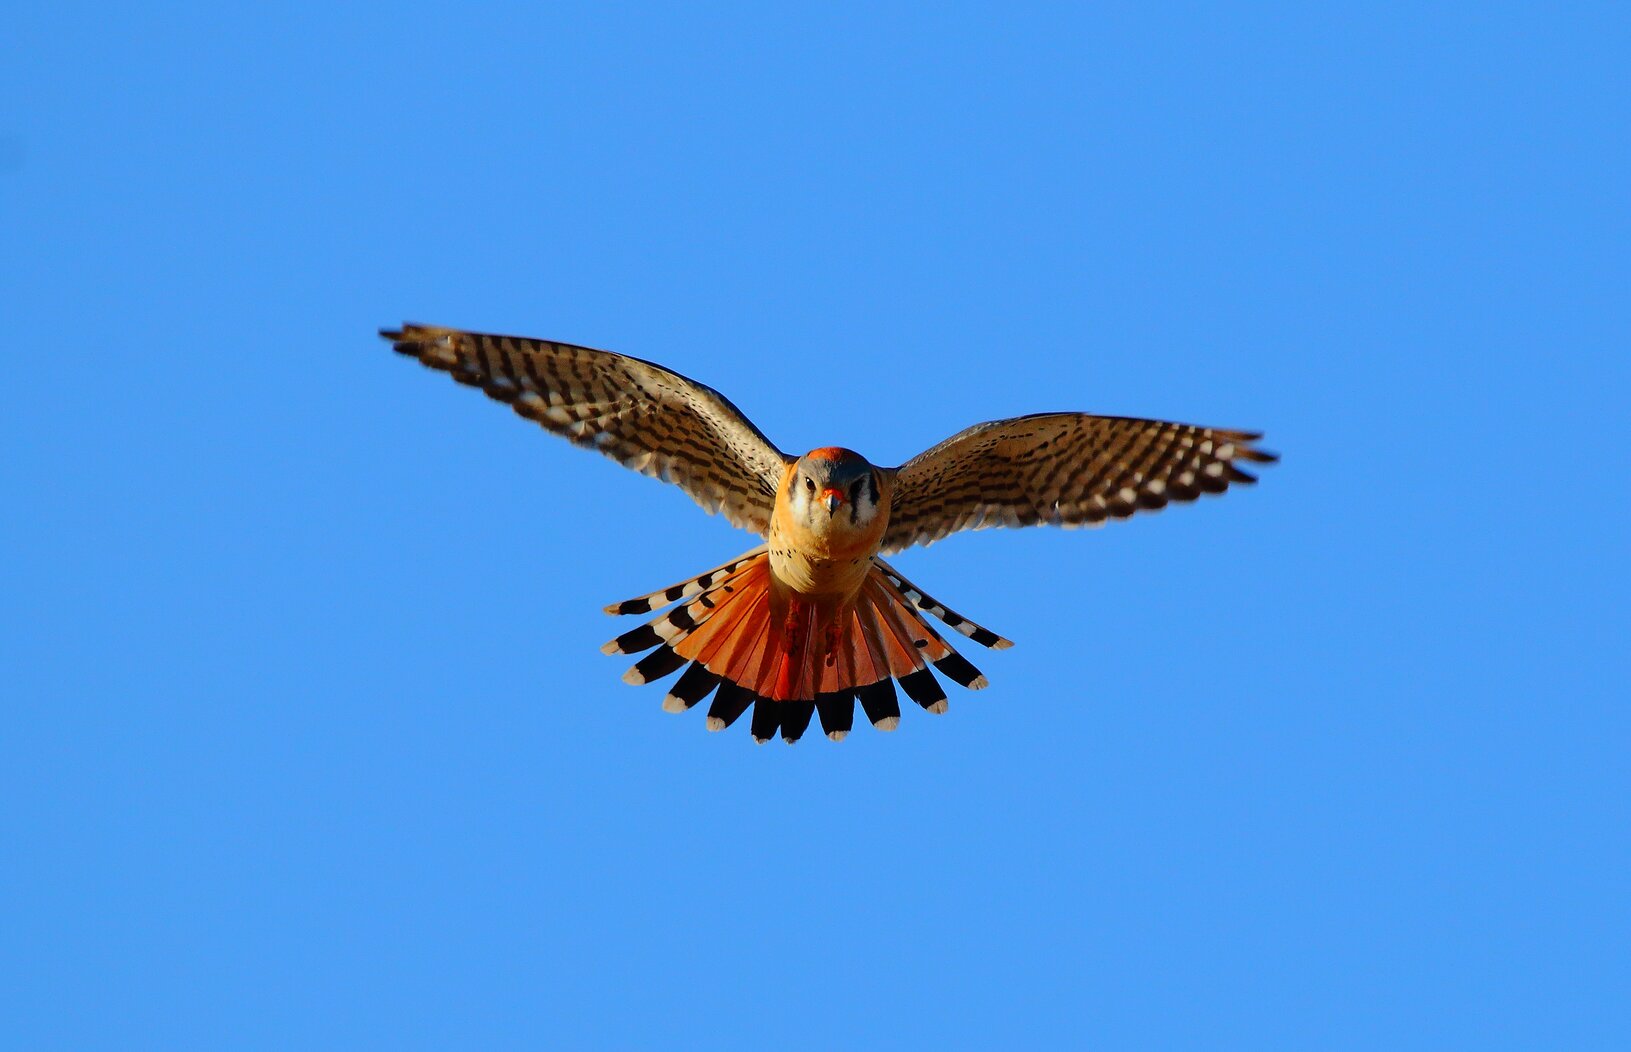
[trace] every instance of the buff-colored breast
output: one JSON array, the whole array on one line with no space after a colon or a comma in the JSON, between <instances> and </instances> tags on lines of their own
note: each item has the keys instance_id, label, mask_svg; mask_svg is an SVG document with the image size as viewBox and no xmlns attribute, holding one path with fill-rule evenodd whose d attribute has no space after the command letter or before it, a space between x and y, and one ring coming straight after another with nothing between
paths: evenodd
<instances>
[{"instance_id":1,"label":"buff-colored breast","mask_svg":"<svg viewBox=\"0 0 1631 1052\"><path fill-rule=\"evenodd\" d=\"M778 489L769 532L770 564L775 579L801 595L850 597L860 590L873 556L878 552L889 520L890 496L887 477L880 493L879 507L871 522L853 527L843 512L813 526L799 521L791 514L789 496L794 474L790 466Z\"/></svg>"}]
</instances>

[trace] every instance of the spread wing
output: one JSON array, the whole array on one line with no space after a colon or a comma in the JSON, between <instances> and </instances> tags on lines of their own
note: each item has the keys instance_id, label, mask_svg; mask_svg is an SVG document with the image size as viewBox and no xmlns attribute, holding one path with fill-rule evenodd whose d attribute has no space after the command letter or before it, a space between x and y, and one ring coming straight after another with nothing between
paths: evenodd
<instances>
[{"instance_id":1,"label":"spread wing","mask_svg":"<svg viewBox=\"0 0 1631 1052\"><path fill-rule=\"evenodd\" d=\"M710 388L649 362L605 351L542 340L484 334L406 323L400 331L380 330L394 349L512 406L518 414L583 447L594 449L641 473L675 483L711 514L722 510L731 524L767 534L775 494L787 460L731 402Z\"/></svg>"},{"instance_id":2,"label":"spread wing","mask_svg":"<svg viewBox=\"0 0 1631 1052\"><path fill-rule=\"evenodd\" d=\"M1163 507L1170 501L1191 501L1203 493L1222 493L1232 482L1253 483L1255 478L1235 465L1237 461L1273 462L1277 457L1252 447L1260 434L1140 419L1052 412L972 426L897 468L891 516L882 547L886 554L918 544L929 544L959 530L1043 524L1084 526Z\"/></svg>"}]
</instances>

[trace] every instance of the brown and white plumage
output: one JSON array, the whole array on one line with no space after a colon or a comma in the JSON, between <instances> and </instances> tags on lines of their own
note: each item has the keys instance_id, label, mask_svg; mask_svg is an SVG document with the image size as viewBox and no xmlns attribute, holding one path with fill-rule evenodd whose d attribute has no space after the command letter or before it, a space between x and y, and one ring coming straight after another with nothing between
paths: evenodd
<instances>
[{"instance_id":1,"label":"brown and white plumage","mask_svg":"<svg viewBox=\"0 0 1631 1052\"><path fill-rule=\"evenodd\" d=\"M1047 413L975 425L913 458L895 471L895 505L882 548L886 553L933 542L960 530L1036 525L1087 526L1197 498L1204 493L1221 493L1232 483L1253 483L1255 478L1235 465L1237 460L1271 463L1275 458L1251 445L1260 434L1143 419L1072 413Z\"/></svg>"},{"instance_id":2,"label":"brown and white plumage","mask_svg":"<svg viewBox=\"0 0 1631 1052\"><path fill-rule=\"evenodd\" d=\"M787 459L723 394L650 362L610 352L550 341L475 333L433 326L405 324L400 331L381 330L396 350L512 406L518 414L579 445L592 448L641 473L675 483L708 512L722 512L731 523L763 534L768 526L776 487L781 479Z\"/></svg>"},{"instance_id":3,"label":"brown and white plumage","mask_svg":"<svg viewBox=\"0 0 1631 1052\"><path fill-rule=\"evenodd\" d=\"M489 394L554 433L684 489L700 506L764 537L767 543L672 587L606 607L608 614L647 614L670 608L605 645L606 653L645 654L624 677L638 685L684 670L663 701L667 711L686 711L712 696L705 725L722 730L751 709L753 738L797 741L814 718L834 741L850 732L857 701L873 726L892 731L901 719L895 684L927 712L945 713L949 701L930 668L973 690L988 683L928 622L933 616L982 647L1004 649L1012 643L941 605L884 561L883 555L962 531L996 526L1093 525L1254 481L1236 462L1271 463L1276 457L1255 448L1256 433L1139 419L1072 413L1042 414L976 425L892 469L874 466L851 450L827 446L795 459L780 452L724 395L651 362L575 345L412 324L380 333L399 351Z\"/></svg>"}]
</instances>

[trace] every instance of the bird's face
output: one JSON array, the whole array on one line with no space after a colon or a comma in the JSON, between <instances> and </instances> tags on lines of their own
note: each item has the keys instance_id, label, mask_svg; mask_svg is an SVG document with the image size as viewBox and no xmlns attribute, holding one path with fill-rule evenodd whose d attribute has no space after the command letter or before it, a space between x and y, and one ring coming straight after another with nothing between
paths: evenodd
<instances>
[{"instance_id":1,"label":"bird's face","mask_svg":"<svg viewBox=\"0 0 1631 1052\"><path fill-rule=\"evenodd\" d=\"M808 453L796 462L789 482L788 503L793 519L817 535L839 535L868 532L876 525L882 509L878 471L864 458L850 450L825 447Z\"/></svg>"}]
</instances>

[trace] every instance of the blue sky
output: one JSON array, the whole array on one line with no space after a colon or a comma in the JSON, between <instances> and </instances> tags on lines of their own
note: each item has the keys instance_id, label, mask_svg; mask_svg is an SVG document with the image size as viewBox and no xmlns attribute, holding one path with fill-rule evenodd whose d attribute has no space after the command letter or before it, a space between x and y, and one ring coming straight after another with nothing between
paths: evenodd
<instances>
[{"instance_id":1,"label":"blue sky","mask_svg":"<svg viewBox=\"0 0 1631 1052\"><path fill-rule=\"evenodd\" d=\"M40 5L11 13L0 49L0 285L12 369L0 392L0 658L9 697L0 748L0 1004L11 1039L27 1048L582 1047L1606 1048L1628 1043L1625 415L1628 365L1628 17L1618 5L1137 5L403 6ZM973 421L1068 408L1264 429L1285 460L1256 489L1092 532L994 531L955 538L897 561L932 593L1019 643L980 660L993 685L938 717L909 711L899 732L754 748L742 727L716 736L619 680L601 605L705 569L753 543L682 496L551 438L476 395L391 354L372 332L405 319L559 338L653 358L722 389L786 450L838 443L895 464Z\"/></svg>"}]
</instances>

